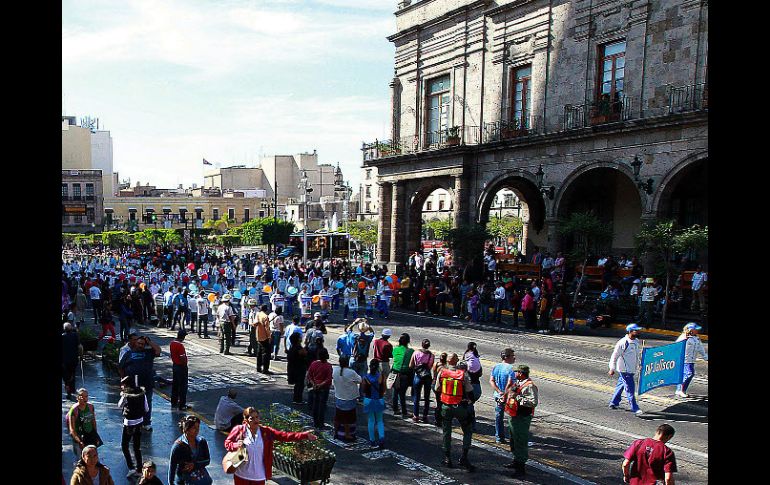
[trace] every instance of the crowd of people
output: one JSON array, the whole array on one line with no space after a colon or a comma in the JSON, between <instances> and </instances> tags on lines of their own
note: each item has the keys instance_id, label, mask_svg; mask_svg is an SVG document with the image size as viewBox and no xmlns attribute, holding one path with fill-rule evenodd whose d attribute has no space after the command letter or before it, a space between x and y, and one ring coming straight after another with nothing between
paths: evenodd
<instances>
[{"instance_id":1,"label":"crowd of people","mask_svg":"<svg viewBox=\"0 0 770 485\"><path fill-rule=\"evenodd\" d=\"M318 432L326 426L326 411L330 390L334 390L333 436L342 441L355 441L359 405L367 418L369 443L380 448L385 444L384 410L389 403L395 415L417 422L430 422L443 429L444 466L452 467L451 444L452 423L457 418L463 433L462 454L458 464L469 471L475 470L468 457L475 420L474 403L481 397L482 368L475 342L468 342L464 353L433 354L429 338L413 349L409 333L400 334L395 342L390 328L383 328L378 339L372 323L375 314L387 321L392 307L503 325L503 310L510 310L510 325L519 326L519 310L526 328L565 331L570 308L563 256L535 255L542 267L541 277L526 284L514 276L496 271L494 257L486 254L484 279L474 281L435 252L425 257L415 252L402 274L388 274L385 268L337 259L312 261L306 266L298 260L269 259L263 254L238 255L223 251L163 250L149 252L130 250L62 254L62 287L64 378L68 398L76 400L71 410L70 429L79 475L108 472L88 464L100 443L93 409L85 389L75 391L74 376L78 353L76 331L90 308L102 329L99 339L109 334L123 343L118 360L123 390L118 406L123 410L123 436L120 444L131 476L143 483L156 483L155 466L143 462L139 442L142 431L151 431L152 396L156 378L153 365L161 350L149 337L138 335L136 324L147 323L179 331L170 346L173 372L171 406L186 411L187 361L184 345L188 327L201 340L217 334L220 353L227 355L237 339L237 325L249 330L248 354L256 358L256 372L270 376L270 361L285 358L293 404L306 405ZM514 368L515 352L505 347L489 379L496 403L495 439L506 444L506 415L513 459L509 465L515 476L524 475L530 424L539 395L525 364ZM224 444L229 452L244 447L266 457L261 465L251 465L234 475L235 483L256 483L270 477L267 451L273 440L316 439L313 433L293 435L260 426L257 410L237 404L235 389L219 402L215 416L216 427L231 432ZM198 435L199 419L189 414L180 421L181 436L173 443L168 483L205 483L209 458L207 443ZM329 363L331 346L325 340L329 315L341 316L346 325L335 346L338 365ZM634 397L626 373L622 372L611 406L618 406L621 390ZM695 328L685 338L695 337L692 354L705 356ZM411 389L411 410L406 406L406 392ZM115 332L115 319L119 324L119 337ZM617 365L611 361L611 374Z\"/></svg>"}]
</instances>

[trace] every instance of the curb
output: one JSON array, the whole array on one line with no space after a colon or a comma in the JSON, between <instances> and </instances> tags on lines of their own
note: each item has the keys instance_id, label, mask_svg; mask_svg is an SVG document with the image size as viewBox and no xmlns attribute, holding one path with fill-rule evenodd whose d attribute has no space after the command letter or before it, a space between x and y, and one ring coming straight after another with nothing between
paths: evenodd
<instances>
[{"instance_id":1,"label":"curb","mask_svg":"<svg viewBox=\"0 0 770 485\"><path fill-rule=\"evenodd\" d=\"M643 332L677 337L683 332L678 331L654 328L646 328ZM609 326L609 328L620 330L625 332L625 325L614 323ZM483 329L489 325L477 324L479 323L473 324L467 323L465 324L471 328ZM575 325L585 326L587 322L583 319L574 319ZM702 333L698 335L703 342L708 342L708 334ZM511 316L514 314L509 310L502 310L503 315ZM453 305L449 303L445 306L454 310Z\"/></svg>"}]
</instances>

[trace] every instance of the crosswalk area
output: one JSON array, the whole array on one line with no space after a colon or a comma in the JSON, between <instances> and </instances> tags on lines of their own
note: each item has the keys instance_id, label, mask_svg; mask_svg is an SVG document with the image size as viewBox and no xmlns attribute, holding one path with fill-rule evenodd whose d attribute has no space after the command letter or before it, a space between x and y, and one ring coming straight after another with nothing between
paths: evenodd
<instances>
[{"instance_id":1,"label":"crosswalk area","mask_svg":"<svg viewBox=\"0 0 770 485\"><path fill-rule=\"evenodd\" d=\"M222 389L239 386L256 385L263 383L276 382L275 378L256 374L254 370L248 370L237 372L219 372L206 375L190 375L188 378L188 392L194 392L205 391L215 389Z\"/></svg>"}]
</instances>

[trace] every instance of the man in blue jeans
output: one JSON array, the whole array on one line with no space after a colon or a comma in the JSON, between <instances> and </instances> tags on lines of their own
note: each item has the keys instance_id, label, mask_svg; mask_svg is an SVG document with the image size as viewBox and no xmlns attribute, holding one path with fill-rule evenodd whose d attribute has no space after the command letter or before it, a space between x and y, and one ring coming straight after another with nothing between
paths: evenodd
<instances>
[{"instance_id":1,"label":"man in blue jeans","mask_svg":"<svg viewBox=\"0 0 770 485\"><path fill-rule=\"evenodd\" d=\"M495 412L495 439L497 443L505 443L505 428L504 399L504 392L509 379L516 379L513 367L515 360L514 350L511 348L505 348L501 353L501 363L496 364L491 373L490 380L490 384L494 390L493 397L496 403Z\"/></svg>"},{"instance_id":2,"label":"man in blue jeans","mask_svg":"<svg viewBox=\"0 0 770 485\"><path fill-rule=\"evenodd\" d=\"M608 375L613 376L617 370L619 374L618 382L612 398L609 404L609 409L617 409L620 403L622 393L625 392L632 411L638 416L644 414L637 404L635 397L635 384L634 375L637 369L639 360L639 347L638 340L639 332L643 328L633 322L626 327L627 335L618 341L615 346L609 362L609 370Z\"/></svg>"}]
</instances>

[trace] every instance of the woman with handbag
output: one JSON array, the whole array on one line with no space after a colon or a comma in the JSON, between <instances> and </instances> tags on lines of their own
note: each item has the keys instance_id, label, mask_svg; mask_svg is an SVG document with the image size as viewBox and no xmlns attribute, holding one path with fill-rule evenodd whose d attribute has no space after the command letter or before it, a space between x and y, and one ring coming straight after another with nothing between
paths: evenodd
<instances>
[{"instance_id":1,"label":"woman with handbag","mask_svg":"<svg viewBox=\"0 0 770 485\"><path fill-rule=\"evenodd\" d=\"M272 461L274 441L287 442L294 442L304 440L314 440L318 438L311 432L285 432L261 425L258 410L252 407L247 407L243 412L244 420L242 425L233 428L224 443L224 447L229 453L225 455L222 464L226 473L234 475L234 485L263 485L272 478ZM237 462L237 467L233 460L234 454L246 450L247 459Z\"/></svg>"},{"instance_id":2,"label":"woman with handbag","mask_svg":"<svg viewBox=\"0 0 770 485\"><path fill-rule=\"evenodd\" d=\"M77 403L72 405L66 416L70 435L72 438L72 447L76 460L81 458L83 448L88 445L94 445L98 447L102 445L102 441L97 432L97 423L95 417L94 406L88 400L88 392L85 388L81 388L76 391Z\"/></svg>"},{"instance_id":3,"label":"woman with handbag","mask_svg":"<svg viewBox=\"0 0 770 485\"><path fill-rule=\"evenodd\" d=\"M413 353L409 363L409 368L414 370L412 395L414 411L411 419L416 423L419 422L421 393L423 394L425 403L422 421L427 422L427 418L430 406L430 392L432 381L431 371L433 367L435 359L434 355L428 350L431 344L429 339L423 339L421 346L422 348Z\"/></svg>"},{"instance_id":4,"label":"woman with handbag","mask_svg":"<svg viewBox=\"0 0 770 485\"><path fill-rule=\"evenodd\" d=\"M176 439L171 449L168 477L168 485L211 485L213 481L205 467L211 462L207 440L199 436L200 426L200 419L192 415L187 415L180 420L179 425L182 435Z\"/></svg>"}]
</instances>

